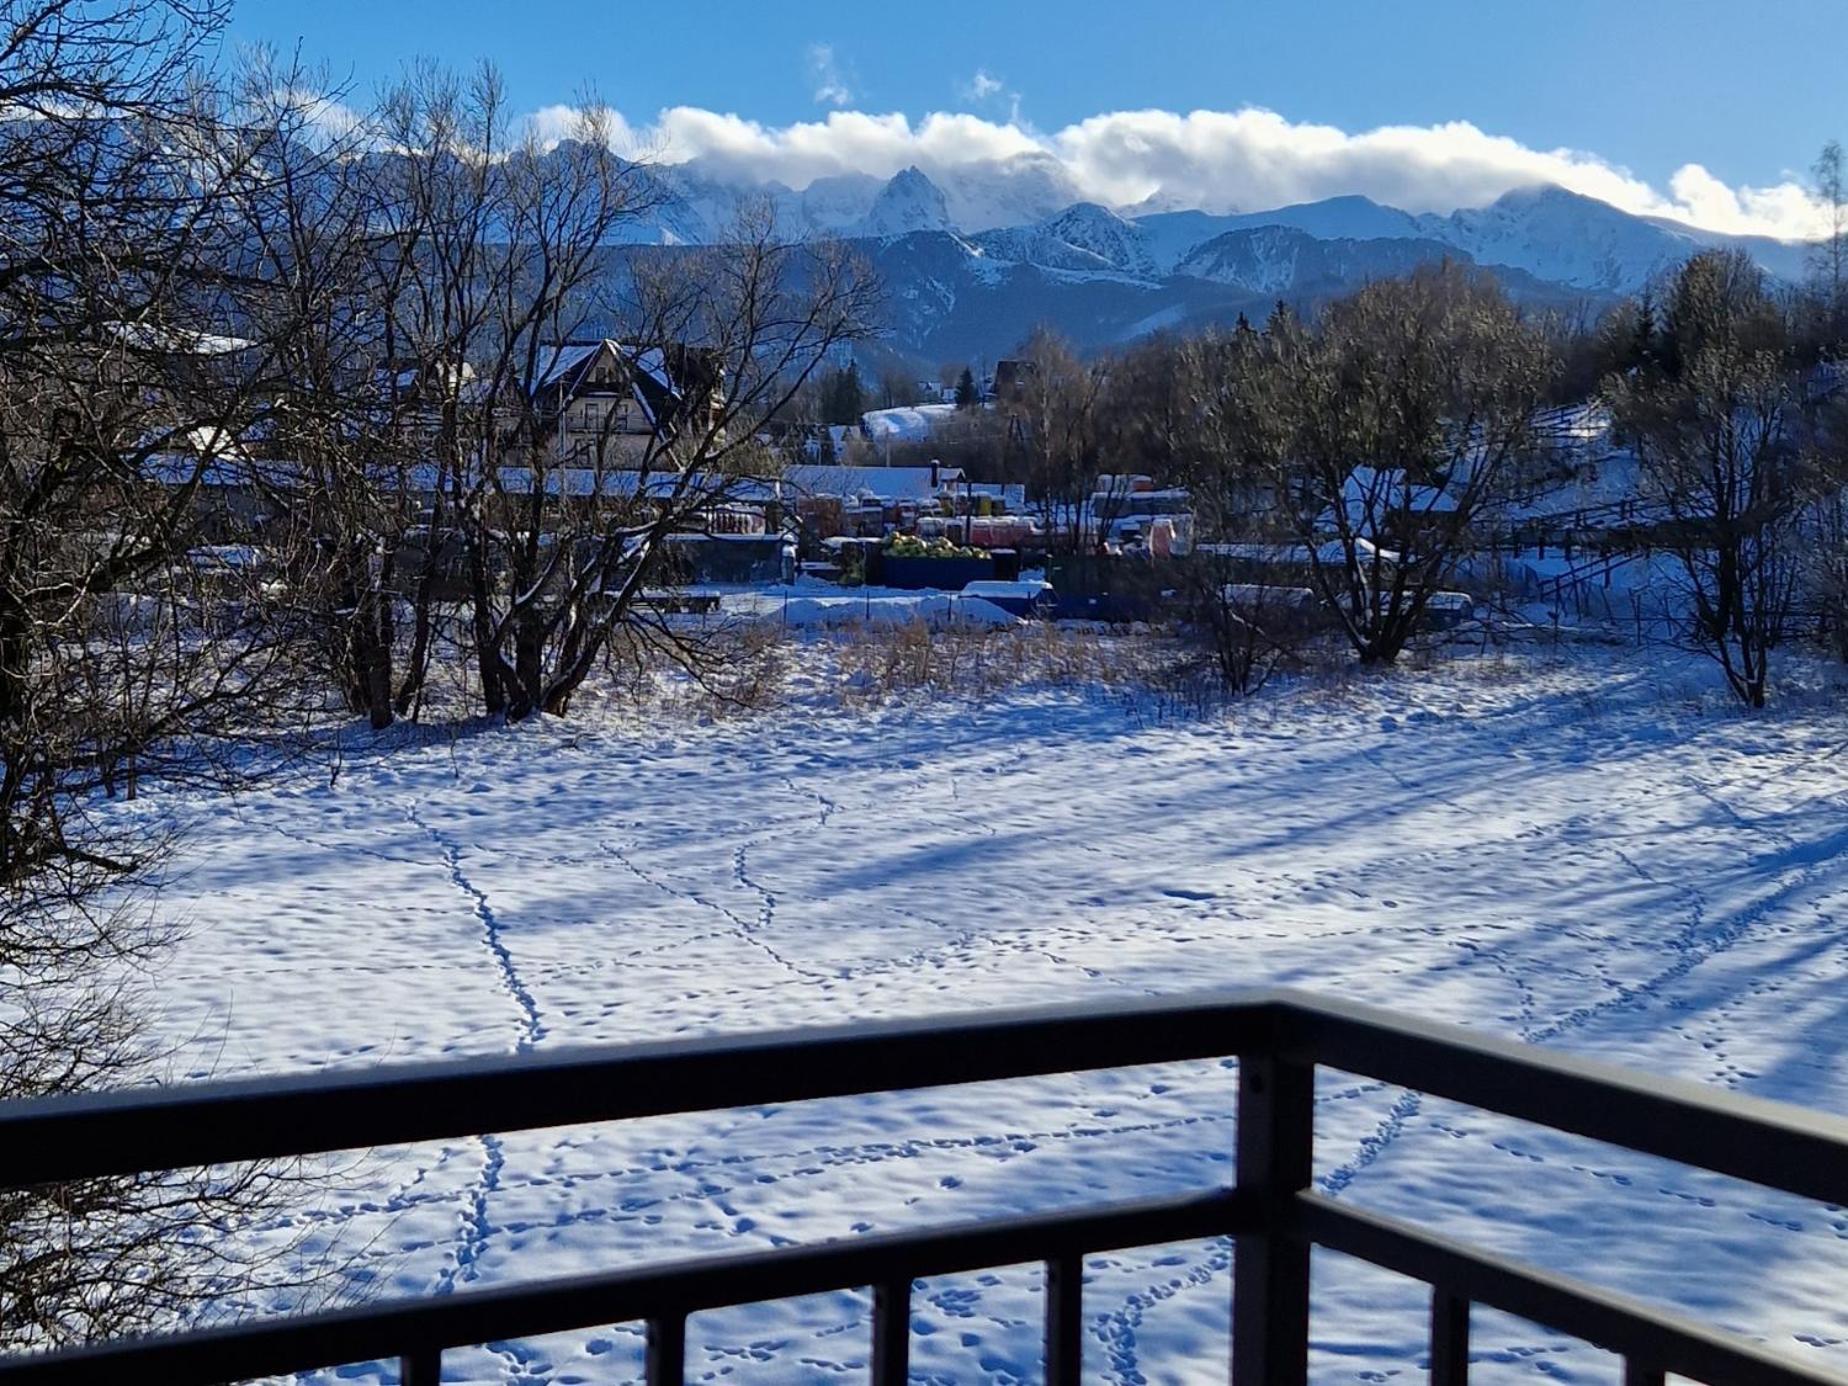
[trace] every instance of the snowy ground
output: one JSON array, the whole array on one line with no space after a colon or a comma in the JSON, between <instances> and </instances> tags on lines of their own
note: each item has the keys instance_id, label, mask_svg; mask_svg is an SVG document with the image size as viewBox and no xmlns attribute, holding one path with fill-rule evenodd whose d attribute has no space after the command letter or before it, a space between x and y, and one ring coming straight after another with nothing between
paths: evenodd
<instances>
[{"instance_id":1,"label":"snowy ground","mask_svg":"<svg viewBox=\"0 0 1848 1386\"><path fill-rule=\"evenodd\" d=\"M1026 692L980 708L939 701L855 715L824 706L643 734L567 725L485 731L309 773L229 804L192 805L193 834L164 906L193 930L159 981L163 1030L190 1069L222 1076L1262 983L1316 988L1730 1088L1848 1112L1848 832L1844 706L1824 696L1753 719L1693 693L1701 675L1623 652L1456 666L1331 691L1276 691L1218 721L1159 725L1113 697ZM434 1293L526 1276L1223 1183L1231 1177L1233 1073L1209 1064L458 1142L370 1158L293 1225L333 1233L380 1294ZM1804 1358L1848 1370L1848 1215L1332 1074L1320 1094L1318 1179L1326 1190L1759 1333ZM1087 1367L1112 1383L1224 1380L1230 1249L1207 1243L1091 1258ZM699 1316L690 1327L689 1377L773 1382L865 1379L869 1302L845 1294ZM1018 1268L921 1284L915 1301L914 1380L1037 1380L1038 1272ZM1424 1291L1335 1258L1317 1257L1316 1381L1422 1381ZM451 1354L453 1380L566 1382L631 1379L641 1338L630 1326ZM1479 1314L1477 1380L1615 1381L1611 1359L1532 1325Z\"/></svg>"},{"instance_id":2,"label":"snowy ground","mask_svg":"<svg viewBox=\"0 0 1848 1386\"><path fill-rule=\"evenodd\" d=\"M918 621L931 625L959 624L996 627L1014 625L1017 619L999 606L979 597L935 591L868 587L846 590L835 584L804 582L788 586L744 589L704 588L720 597L724 616L790 627L895 627Z\"/></svg>"}]
</instances>

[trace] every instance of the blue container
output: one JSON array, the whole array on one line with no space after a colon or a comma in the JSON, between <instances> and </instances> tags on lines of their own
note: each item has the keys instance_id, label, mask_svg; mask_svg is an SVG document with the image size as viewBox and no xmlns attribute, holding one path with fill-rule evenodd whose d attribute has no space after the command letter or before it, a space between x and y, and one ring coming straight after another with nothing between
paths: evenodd
<instances>
[{"instance_id":1,"label":"blue container","mask_svg":"<svg viewBox=\"0 0 1848 1386\"><path fill-rule=\"evenodd\" d=\"M896 557L887 551L880 559L878 582L883 586L908 590L937 590L959 593L968 582L990 580L995 576L993 559L989 558L930 558Z\"/></svg>"}]
</instances>

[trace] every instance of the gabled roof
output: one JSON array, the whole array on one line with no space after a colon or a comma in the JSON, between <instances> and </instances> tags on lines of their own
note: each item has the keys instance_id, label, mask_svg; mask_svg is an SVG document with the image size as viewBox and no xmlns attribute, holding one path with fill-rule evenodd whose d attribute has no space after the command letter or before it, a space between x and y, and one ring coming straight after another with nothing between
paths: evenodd
<instances>
[{"instance_id":1,"label":"gabled roof","mask_svg":"<svg viewBox=\"0 0 1848 1386\"><path fill-rule=\"evenodd\" d=\"M651 426L658 427L672 421L690 394L699 398L702 385L718 386L723 372L712 355L687 346L631 346L609 338L553 344L541 349L535 359L531 392L534 396L555 391L563 402L575 397L593 364L608 352L625 372L629 391Z\"/></svg>"},{"instance_id":2,"label":"gabled roof","mask_svg":"<svg viewBox=\"0 0 1848 1386\"><path fill-rule=\"evenodd\" d=\"M535 353L533 370L528 388L531 393L537 394L556 387L573 388L583 370L607 348L615 349L616 344L606 339L543 345Z\"/></svg>"}]
</instances>

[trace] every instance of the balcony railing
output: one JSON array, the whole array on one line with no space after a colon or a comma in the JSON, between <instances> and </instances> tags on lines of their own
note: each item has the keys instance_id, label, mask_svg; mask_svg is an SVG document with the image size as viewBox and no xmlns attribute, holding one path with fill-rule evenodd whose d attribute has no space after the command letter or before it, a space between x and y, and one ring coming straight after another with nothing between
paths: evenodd
<instances>
[{"instance_id":1,"label":"balcony railing","mask_svg":"<svg viewBox=\"0 0 1848 1386\"><path fill-rule=\"evenodd\" d=\"M1302 1386L1308 1369L1311 1246L1343 1252L1432 1286L1429 1381L1438 1386L1468 1381L1471 1305L1504 1310L1621 1355L1630 1386L1662 1382L1667 1372L1714 1385L1848 1381L1653 1305L1477 1249L1312 1191L1315 1070L1322 1065L1836 1205L1848 1205L1848 1121L1601 1065L1373 1009L1284 991L1199 996L1115 1006L996 1012L945 1018L78 1097L0 1107L0 1188L480 1134L482 1112L507 1131L1171 1062L1239 1057L1236 1185L1185 1196L728 1255L291 1317L0 1361L0 1386L87 1382L209 1383L396 1358L410 1386L439 1382L445 1349L625 1322L645 1322L647 1382L663 1386L683 1380L687 1315L725 1306L870 1286L874 1304L870 1363L876 1386L895 1386L907 1377L911 1288L915 1278L1032 1261L1044 1262L1046 1381L1077 1383L1084 1343L1081 1257L1098 1251L1222 1236L1237 1238L1232 1293L1232 1377L1237 1386Z\"/></svg>"}]
</instances>

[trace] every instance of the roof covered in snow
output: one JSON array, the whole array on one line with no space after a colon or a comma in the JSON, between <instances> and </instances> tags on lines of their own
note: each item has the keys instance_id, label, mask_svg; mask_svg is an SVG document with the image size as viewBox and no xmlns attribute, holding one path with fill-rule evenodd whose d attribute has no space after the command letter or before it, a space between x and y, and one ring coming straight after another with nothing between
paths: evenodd
<instances>
[{"instance_id":1,"label":"roof covered in snow","mask_svg":"<svg viewBox=\"0 0 1848 1386\"><path fill-rule=\"evenodd\" d=\"M251 349L254 344L245 338L183 327L142 322L111 322L103 325L104 334L133 348L150 351L205 357L226 356Z\"/></svg>"},{"instance_id":2,"label":"roof covered in snow","mask_svg":"<svg viewBox=\"0 0 1848 1386\"><path fill-rule=\"evenodd\" d=\"M1533 418L1534 430L1542 443L1559 447L1584 448L1609 443L1614 419L1606 406L1593 402L1581 402L1540 411Z\"/></svg>"},{"instance_id":3,"label":"roof covered in snow","mask_svg":"<svg viewBox=\"0 0 1848 1386\"><path fill-rule=\"evenodd\" d=\"M599 340L588 342L572 342L540 346L535 355L530 388L536 393L568 380L592 361L611 343Z\"/></svg>"},{"instance_id":4,"label":"roof covered in snow","mask_svg":"<svg viewBox=\"0 0 1848 1386\"><path fill-rule=\"evenodd\" d=\"M944 485L961 483L960 468L938 466L904 467L863 467L839 465L796 465L786 468L784 479L789 488L800 496L827 496L849 498L869 494L882 501L919 501L935 497Z\"/></svg>"},{"instance_id":5,"label":"roof covered in snow","mask_svg":"<svg viewBox=\"0 0 1848 1386\"><path fill-rule=\"evenodd\" d=\"M539 485L547 495L586 497L596 494L608 497L629 497L643 490L643 474L638 470L567 467L548 468L540 478L526 467L503 467L498 470L501 490L507 494L528 495ZM673 470L659 469L647 474L645 493L652 498L697 497L740 502L765 502L776 498L775 481L713 473L698 473L684 477Z\"/></svg>"},{"instance_id":6,"label":"roof covered in snow","mask_svg":"<svg viewBox=\"0 0 1848 1386\"><path fill-rule=\"evenodd\" d=\"M1340 541L1330 540L1317 545L1313 551L1305 544L1246 542L1203 543L1196 547L1201 554L1254 564L1295 567L1316 565L1338 567L1347 563L1347 549ZM1399 554L1391 550L1378 548L1365 538L1356 537L1352 543L1358 561L1369 562L1376 556L1385 563L1397 563Z\"/></svg>"},{"instance_id":7,"label":"roof covered in snow","mask_svg":"<svg viewBox=\"0 0 1848 1386\"><path fill-rule=\"evenodd\" d=\"M862 417L862 425L869 438L876 443L891 442L926 442L935 428L956 414L955 404L926 404L866 412Z\"/></svg>"}]
</instances>

